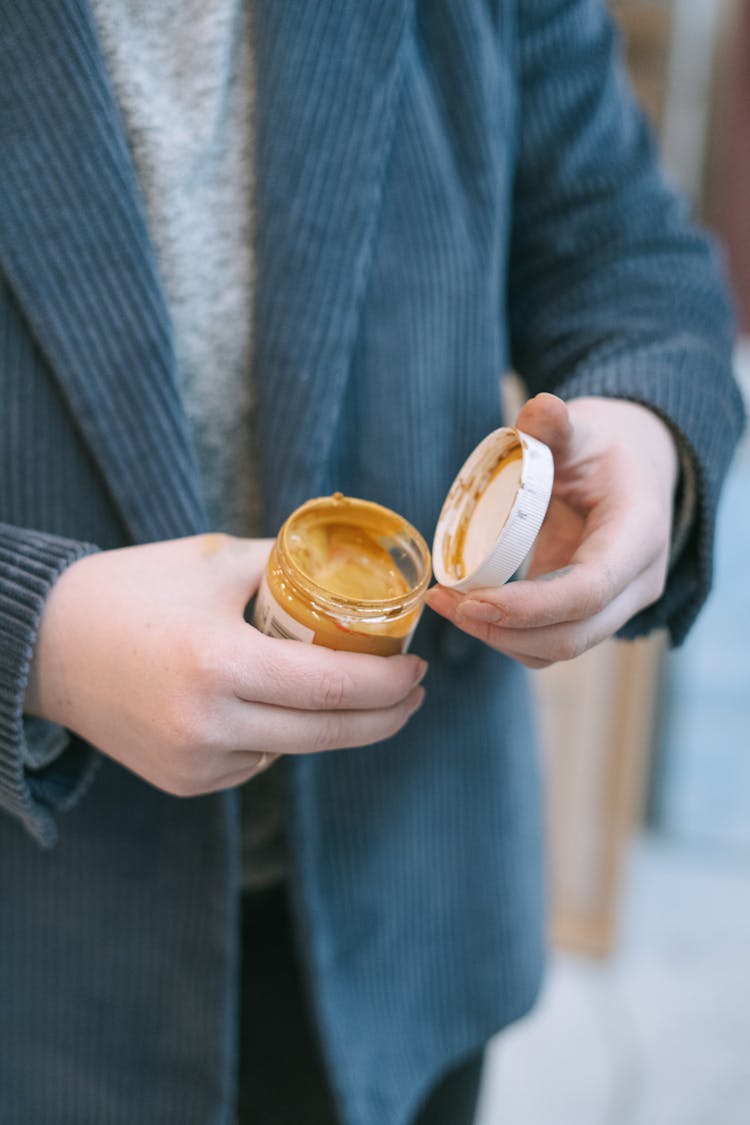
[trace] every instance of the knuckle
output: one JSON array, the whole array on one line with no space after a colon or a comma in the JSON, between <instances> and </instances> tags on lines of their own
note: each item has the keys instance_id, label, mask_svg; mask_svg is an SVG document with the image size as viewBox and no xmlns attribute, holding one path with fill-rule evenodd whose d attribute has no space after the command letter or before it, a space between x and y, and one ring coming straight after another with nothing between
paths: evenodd
<instances>
[{"instance_id":1,"label":"knuckle","mask_svg":"<svg viewBox=\"0 0 750 1125\"><path fill-rule=\"evenodd\" d=\"M530 608L514 613L513 618L507 622L511 627L521 629L530 629L543 624L553 623L557 618L557 607L551 611L547 611L546 615L540 620L540 614L535 610Z\"/></svg>"},{"instance_id":2,"label":"knuckle","mask_svg":"<svg viewBox=\"0 0 750 1125\"><path fill-rule=\"evenodd\" d=\"M561 661L565 662L573 660L580 656L586 649L585 639L580 633L574 632L570 632L561 637L555 644L553 652L553 658L557 661Z\"/></svg>"},{"instance_id":3,"label":"knuckle","mask_svg":"<svg viewBox=\"0 0 750 1125\"><path fill-rule=\"evenodd\" d=\"M476 638L485 644L492 646L495 638L495 628L491 623L485 622L475 622L472 632Z\"/></svg>"},{"instance_id":4,"label":"knuckle","mask_svg":"<svg viewBox=\"0 0 750 1125\"><path fill-rule=\"evenodd\" d=\"M167 721L168 744L177 762L184 763L199 757L199 751L204 748L210 748L217 743L217 725L208 710L197 703L183 697L174 703L170 716Z\"/></svg>"},{"instance_id":5,"label":"knuckle","mask_svg":"<svg viewBox=\"0 0 750 1125\"><path fill-rule=\"evenodd\" d=\"M239 684L244 684L250 675L255 689L262 699L269 686L285 680L289 677L289 655L287 651L291 646L285 641L269 637L257 632L254 638L259 658L256 664L249 666L247 660L239 657L233 662L234 674Z\"/></svg>"},{"instance_id":6,"label":"knuckle","mask_svg":"<svg viewBox=\"0 0 750 1125\"><path fill-rule=\"evenodd\" d=\"M204 633L198 636L186 638L183 651L185 655L190 683L199 687L213 685L226 677L227 671L227 658L222 648L211 636Z\"/></svg>"},{"instance_id":7,"label":"knuckle","mask_svg":"<svg viewBox=\"0 0 750 1125\"><path fill-rule=\"evenodd\" d=\"M607 607L614 598L616 593L616 584L615 577L607 566L591 585L583 601L583 617L586 618L597 614Z\"/></svg>"},{"instance_id":8,"label":"knuckle","mask_svg":"<svg viewBox=\"0 0 750 1125\"><path fill-rule=\"evenodd\" d=\"M343 734L343 725L340 718L336 715L326 716L326 717L315 729L311 741L311 752L316 753L342 747L345 742Z\"/></svg>"},{"instance_id":9,"label":"knuckle","mask_svg":"<svg viewBox=\"0 0 750 1125\"><path fill-rule=\"evenodd\" d=\"M314 682L304 661L297 650L303 646L298 643L258 634L260 642L260 659L255 667L248 667L245 660L240 665L242 682L249 687L260 702L276 696L282 688L284 695L290 694L292 685L295 702L288 705L303 706L307 703L312 709L320 709L313 698L315 691Z\"/></svg>"},{"instance_id":10,"label":"knuckle","mask_svg":"<svg viewBox=\"0 0 750 1125\"><path fill-rule=\"evenodd\" d=\"M350 681L349 677L338 669L328 669L317 682L314 694L317 707L321 710L338 710L344 706L349 695Z\"/></svg>"},{"instance_id":11,"label":"knuckle","mask_svg":"<svg viewBox=\"0 0 750 1125\"><path fill-rule=\"evenodd\" d=\"M201 717L196 709L178 703L173 706L171 715L167 716L168 733L168 742L176 756L180 756L185 752L186 748L200 741L202 730L202 724Z\"/></svg>"}]
</instances>

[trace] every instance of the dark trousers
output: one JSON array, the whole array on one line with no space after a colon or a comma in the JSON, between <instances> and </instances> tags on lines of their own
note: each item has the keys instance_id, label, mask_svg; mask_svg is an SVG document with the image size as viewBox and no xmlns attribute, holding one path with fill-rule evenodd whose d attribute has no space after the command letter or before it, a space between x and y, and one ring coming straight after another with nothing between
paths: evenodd
<instances>
[{"instance_id":1,"label":"dark trousers","mask_svg":"<svg viewBox=\"0 0 750 1125\"><path fill-rule=\"evenodd\" d=\"M243 904L243 954L238 1125L340 1125L309 1009L293 943L286 897L282 887L246 895ZM473 1125L481 1077L482 1054L450 1073L432 1094L413 1125Z\"/></svg>"}]
</instances>

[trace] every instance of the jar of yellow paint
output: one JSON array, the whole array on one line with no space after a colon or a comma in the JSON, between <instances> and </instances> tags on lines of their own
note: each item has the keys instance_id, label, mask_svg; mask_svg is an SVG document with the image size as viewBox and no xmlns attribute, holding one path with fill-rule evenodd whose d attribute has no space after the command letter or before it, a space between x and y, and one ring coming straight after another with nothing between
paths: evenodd
<instances>
[{"instance_id":1,"label":"jar of yellow paint","mask_svg":"<svg viewBox=\"0 0 750 1125\"><path fill-rule=\"evenodd\" d=\"M405 651L418 622L431 573L430 552L421 534L400 515L378 504L337 494L311 500L300 507L286 520L277 537L255 602L254 625L268 635L301 640L331 648L388 656Z\"/></svg>"}]
</instances>

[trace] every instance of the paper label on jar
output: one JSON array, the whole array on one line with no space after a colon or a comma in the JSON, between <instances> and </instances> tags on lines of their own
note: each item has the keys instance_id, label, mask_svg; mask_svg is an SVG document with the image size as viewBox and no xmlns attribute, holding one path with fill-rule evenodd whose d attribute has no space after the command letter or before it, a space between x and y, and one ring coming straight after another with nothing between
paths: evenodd
<instances>
[{"instance_id":1,"label":"paper label on jar","mask_svg":"<svg viewBox=\"0 0 750 1125\"><path fill-rule=\"evenodd\" d=\"M254 626L261 632L269 636L284 639L292 639L312 644L314 640L314 631L300 623L281 606L270 591L265 574L264 575L256 596L253 620Z\"/></svg>"}]
</instances>

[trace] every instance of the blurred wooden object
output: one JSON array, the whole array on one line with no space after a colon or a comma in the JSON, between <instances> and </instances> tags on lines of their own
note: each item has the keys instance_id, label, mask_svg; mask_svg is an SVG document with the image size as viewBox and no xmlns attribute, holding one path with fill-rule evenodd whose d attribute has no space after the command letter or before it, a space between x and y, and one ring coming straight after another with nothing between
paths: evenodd
<instances>
[{"instance_id":1,"label":"blurred wooden object","mask_svg":"<svg viewBox=\"0 0 750 1125\"><path fill-rule=\"evenodd\" d=\"M750 5L744 0L724 4L716 44L707 155L703 178L704 212L706 220L720 237L726 250L728 269L734 292L741 331L750 333Z\"/></svg>"},{"instance_id":2,"label":"blurred wooden object","mask_svg":"<svg viewBox=\"0 0 750 1125\"><path fill-rule=\"evenodd\" d=\"M668 58L673 9L671 0L650 3L645 0L610 0L610 6L625 40L627 65L638 98L646 114L657 132L661 129L666 111Z\"/></svg>"},{"instance_id":3,"label":"blurred wooden object","mask_svg":"<svg viewBox=\"0 0 750 1125\"><path fill-rule=\"evenodd\" d=\"M631 643L609 641L574 660L534 674L546 787L551 909L551 940L556 947L600 957L611 950L616 933L621 882L628 842L641 819L664 664L665 640L660 636Z\"/></svg>"}]
</instances>

